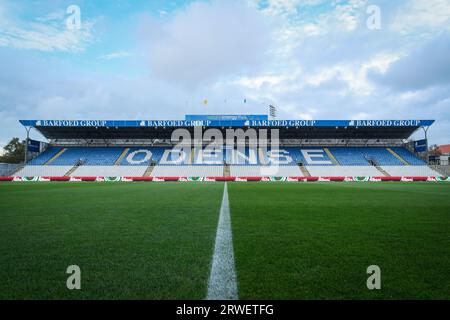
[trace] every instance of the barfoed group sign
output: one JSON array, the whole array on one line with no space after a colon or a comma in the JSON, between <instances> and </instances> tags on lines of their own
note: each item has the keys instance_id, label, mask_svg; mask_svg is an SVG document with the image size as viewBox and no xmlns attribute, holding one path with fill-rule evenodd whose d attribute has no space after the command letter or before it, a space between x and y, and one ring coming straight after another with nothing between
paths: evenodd
<instances>
[{"instance_id":1,"label":"barfoed group sign","mask_svg":"<svg viewBox=\"0 0 450 320\"><path fill-rule=\"evenodd\" d=\"M25 126L38 127L194 127L198 126L207 127L412 127L429 126L433 124L435 120L20 120L20 123Z\"/></svg>"}]
</instances>

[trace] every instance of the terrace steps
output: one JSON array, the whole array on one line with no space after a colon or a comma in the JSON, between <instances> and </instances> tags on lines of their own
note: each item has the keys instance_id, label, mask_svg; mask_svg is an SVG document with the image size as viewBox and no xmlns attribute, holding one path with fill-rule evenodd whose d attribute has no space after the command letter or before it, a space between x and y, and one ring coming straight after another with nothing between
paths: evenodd
<instances>
[{"instance_id":1,"label":"terrace steps","mask_svg":"<svg viewBox=\"0 0 450 320\"><path fill-rule=\"evenodd\" d=\"M335 165L339 166L340 164L336 158L334 156L328 148L324 148L325 153L326 153L334 165Z\"/></svg>"},{"instance_id":2,"label":"terrace steps","mask_svg":"<svg viewBox=\"0 0 450 320\"><path fill-rule=\"evenodd\" d=\"M62 149L50 159L46 162L45 161L44 165L49 165L64 153L67 149L68 148L64 148Z\"/></svg>"},{"instance_id":3,"label":"terrace steps","mask_svg":"<svg viewBox=\"0 0 450 320\"><path fill-rule=\"evenodd\" d=\"M14 176L26 166L24 165L19 165L17 168L10 173L10 176Z\"/></svg>"},{"instance_id":4,"label":"terrace steps","mask_svg":"<svg viewBox=\"0 0 450 320\"><path fill-rule=\"evenodd\" d=\"M119 157L116 161L114 165L117 166L119 166L120 165L122 161L128 153L130 149L131 148L125 148L121 155Z\"/></svg>"},{"instance_id":5,"label":"terrace steps","mask_svg":"<svg viewBox=\"0 0 450 320\"><path fill-rule=\"evenodd\" d=\"M147 167L146 171L145 171L143 176L148 177L146 176L151 176L152 173L155 167L154 163L152 163Z\"/></svg>"},{"instance_id":6,"label":"terrace steps","mask_svg":"<svg viewBox=\"0 0 450 320\"><path fill-rule=\"evenodd\" d=\"M428 165L429 168L437 172L443 176L444 177L450 176L450 166L448 165Z\"/></svg>"},{"instance_id":7,"label":"terrace steps","mask_svg":"<svg viewBox=\"0 0 450 320\"><path fill-rule=\"evenodd\" d=\"M258 148L258 156L260 160L260 163L267 166L268 162L266 158L262 149L263 148Z\"/></svg>"},{"instance_id":8,"label":"terrace steps","mask_svg":"<svg viewBox=\"0 0 450 320\"><path fill-rule=\"evenodd\" d=\"M303 176L308 177L312 176L311 175L310 173L305 166L301 165L299 165L299 169L300 169L303 175Z\"/></svg>"},{"instance_id":9,"label":"terrace steps","mask_svg":"<svg viewBox=\"0 0 450 320\"><path fill-rule=\"evenodd\" d=\"M195 148L191 148L191 150L189 164L194 164L195 162Z\"/></svg>"},{"instance_id":10,"label":"terrace steps","mask_svg":"<svg viewBox=\"0 0 450 320\"><path fill-rule=\"evenodd\" d=\"M230 175L230 166L228 164L224 164L223 169L223 176L225 177L229 177Z\"/></svg>"},{"instance_id":11,"label":"terrace steps","mask_svg":"<svg viewBox=\"0 0 450 320\"><path fill-rule=\"evenodd\" d=\"M385 176L391 176L390 174L381 167L379 165L375 165L375 168L379 171Z\"/></svg>"},{"instance_id":12,"label":"terrace steps","mask_svg":"<svg viewBox=\"0 0 450 320\"><path fill-rule=\"evenodd\" d=\"M409 163L393 150L391 148L387 148L385 149L389 152L405 165L410 165L410 163Z\"/></svg>"},{"instance_id":13,"label":"terrace steps","mask_svg":"<svg viewBox=\"0 0 450 320\"><path fill-rule=\"evenodd\" d=\"M79 166L78 165L74 165L64 176L66 176L66 177L71 175L76 169L78 169Z\"/></svg>"}]
</instances>

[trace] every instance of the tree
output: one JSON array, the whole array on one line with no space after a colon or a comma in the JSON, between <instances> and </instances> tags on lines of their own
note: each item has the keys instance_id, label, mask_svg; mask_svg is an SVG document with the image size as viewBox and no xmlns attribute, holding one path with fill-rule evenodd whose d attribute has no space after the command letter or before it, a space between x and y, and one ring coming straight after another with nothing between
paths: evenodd
<instances>
[{"instance_id":1,"label":"tree","mask_svg":"<svg viewBox=\"0 0 450 320\"><path fill-rule=\"evenodd\" d=\"M441 153L438 146L436 144L429 146L429 155L438 156L442 155L441 154Z\"/></svg>"},{"instance_id":2,"label":"tree","mask_svg":"<svg viewBox=\"0 0 450 320\"><path fill-rule=\"evenodd\" d=\"M3 155L0 156L0 162L5 163L19 163L23 161L24 157L24 153L26 142L25 140L20 141L20 139L16 137L12 138L10 142L3 148L4 150Z\"/></svg>"}]
</instances>

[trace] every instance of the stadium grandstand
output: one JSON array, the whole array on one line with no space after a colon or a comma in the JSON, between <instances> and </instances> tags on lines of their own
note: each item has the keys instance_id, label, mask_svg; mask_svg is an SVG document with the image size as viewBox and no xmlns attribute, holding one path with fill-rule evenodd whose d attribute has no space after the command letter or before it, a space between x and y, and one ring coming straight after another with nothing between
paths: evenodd
<instances>
[{"instance_id":1,"label":"stadium grandstand","mask_svg":"<svg viewBox=\"0 0 450 320\"><path fill-rule=\"evenodd\" d=\"M135 120L131 121L83 120L19 120L29 131L32 127L48 139L48 143L40 143L39 151L28 157L25 165L17 169L12 175L18 177L228 177L436 177L443 175L427 165L426 158L427 145L407 143L412 134L421 128L429 128L434 120L271 120L265 115L229 115L225 116L187 115L184 120ZM225 137L230 129L245 131L249 129L261 130L266 129L268 133L264 143L260 145L234 143L211 144L212 139L204 139L205 132L211 128ZM194 136L200 131L203 140L181 145L172 138L177 129L183 129ZM273 133L273 129L277 129L277 137ZM272 145L276 138L277 146Z\"/></svg>"}]
</instances>

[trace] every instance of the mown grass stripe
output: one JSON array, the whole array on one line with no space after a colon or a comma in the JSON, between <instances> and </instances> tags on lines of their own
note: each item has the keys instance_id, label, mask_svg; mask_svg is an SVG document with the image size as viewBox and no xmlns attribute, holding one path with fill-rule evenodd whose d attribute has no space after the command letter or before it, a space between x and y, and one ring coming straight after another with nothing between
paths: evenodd
<instances>
[{"instance_id":1,"label":"mown grass stripe","mask_svg":"<svg viewBox=\"0 0 450 320\"><path fill-rule=\"evenodd\" d=\"M207 299L210 300L238 300L237 278L236 275L234 257L232 237L230 213L227 186L227 184L225 183L219 219L216 236L214 252L208 288Z\"/></svg>"}]
</instances>

